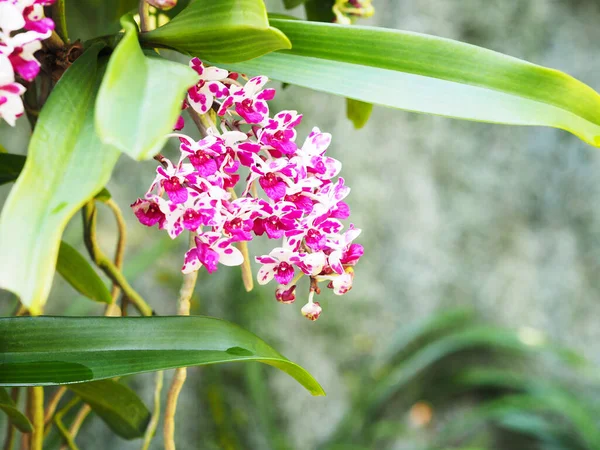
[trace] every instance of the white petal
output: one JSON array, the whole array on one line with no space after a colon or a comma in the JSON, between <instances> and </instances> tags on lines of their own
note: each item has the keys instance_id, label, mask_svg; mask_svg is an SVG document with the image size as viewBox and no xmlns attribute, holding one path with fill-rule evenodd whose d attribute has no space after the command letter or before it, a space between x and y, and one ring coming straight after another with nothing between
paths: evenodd
<instances>
[{"instance_id":1,"label":"white petal","mask_svg":"<svg viewBox=\"0 0 600 450\"><path fill-rule=\"evenodd\" d=\"M9 125L14 126L16 122L16 119L22 115L24 111L23 103L20 96L13 94L9 94L7 97L7 102L0 106L0 118L3 118ZM2 91L0 91L0 98L2 95Z\"/></svg>"},{"instance_id":2,"label":"white petal","mask_svg":"<svg viewBox=\"0 0 600 450\"><path fill-rule=\"evenodd\" d=\"M232 244L224 249L221 249L216 246L213 247L219 255L219 263L228 266L237 266L242 264L244 260L242 253L236 248Z\"/></svg>"},{"instance_id":3,"label":"white petal","mask_svg":"<svg viewBox=\"0 0 600 450\"><path fill-rule=\"evenodd\" d=\"M203 72L201 78L208 81L217 81L222 79L227 78L228 74L227 70L215 67L205 67Z\"/></svg>"},{"instance_id":4,"label":"white petal","mask_svg":"<svg viewBox=\"0 0 600 450\"><path fill-rule=\"evenodd\" d=\"M184 264L182 268L182 273L187 274L199 270L202 264L195 254L196 249L194 248L187 251L184 260Z\"/></svg>"},{"instance_id":5,"label":"white petal","mask_svg":"<svg viewBox=\"0 0 600 450\"><path fill-rule=\"evenodd\" d=\"M310 275L314 276L321 272L326 261L326 258L323 252L318 252L316 253L312 253L307 255L303 260L304 263L311 268L311 273Z\"/></svg>"},{"instance_id":6,"label":"white petal","mask_svg":"<svg viewBox=\"0 0 600 450\"><path fill-rule=\"evenodd\" d=\"M6 56L0 54L0 86L5 85L11 83L15 81L13 68L9 60Z\"/></svg>"},{"instance_id":7,"label":"white petal","mask_svg":"<svg viewBox=\"0 0 600 450\"><path fill-rule=\"evenodd\" d=\"M257 280L260 285L264 285L270 282L274 277L274 269L276 265L277 264L264 264L258 272L257 276Z\"/></svg>"},{"instance_id":8,"label":"white petal","mask_svg":"<svg viewBox=\"0 0 600 450\"><path fill-rule=\"evenodd\" d=\"M19 30L25 26L25 21L21 12L18 7L10 2L0 2L0 29L7 33L11 31Z\"/></svg>"}]
</instances>

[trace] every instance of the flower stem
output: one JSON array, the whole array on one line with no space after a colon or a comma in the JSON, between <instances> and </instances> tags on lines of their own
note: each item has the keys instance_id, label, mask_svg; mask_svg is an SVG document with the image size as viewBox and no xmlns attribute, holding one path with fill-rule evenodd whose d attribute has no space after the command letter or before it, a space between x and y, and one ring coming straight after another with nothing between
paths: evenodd
<instances>
[{"instance_id":1,"label":"flower stem","mask_svg":"<svg viewBox=\"0 0 600 450\"><path fill-rule=\"evenodd\" d=\"M67 391L66 387L62 386L51 396L49 401L44 415L44 422L46 426L46 434L50 428L48 425L52 420L53 416L60 401L66 392Z\"/></svg>"},{"instance_id":2,"label":"flower stem","mask_svg":"<svg viewBox=\"0 0 600 450\"><path fill-rule=\"evenodd\" d=\"M246 291L251 292L254 286L253 281L253 277L249 257L248 245L246 241L240 241L236 244L243 256L243 262L241 266L242 278L243 283ZM234 200L238 198L233 188L229 188L228 191L231 195Z\"/></svg>"},{"instance_id":3,"label":"flower stem","mask_svg":"<svg viewBox=\"0 0 600 450\"><path fill-rule=\"evenodd\" d=\"M144 441L141 450L148 450L151 441L155 434L158 424L160 418L161 402L161 393L163 385L164 374L163 371L158 371L155 376L154 408L152 414L151 418L147 427L144 437Z\"/></svg>"},{"instance_id":4,"label":"flower stem","mask_svg":"<svg viewBox=\"0 0 600 450\"><path fill-rule=\"evenodd\" d=\"M56 30L57 34L61 37L64 42L69 42L66 19L65 4L65 0L57 0L55 4L52 5L52 17L56 26Z\"/></svg>"},{"instance_id":5,"label":"flower stem","mask_svg":"<svg viewBox=\"0 0 600 450\"><path fill-rule=\"evenodd\" d=\"M32 431L30 450L42 450L44 435L44 394L43 387L39 386L35 386L30 388L32 411L32 417L33 433Z\"/></svg>"},{"instance_id":6,"label":"flower stem","mask_svg":"<svg viewBox=\"0 0 600 450\"><path fill-rule=\"evenodd\" d=\"M140 20L140 26L141 32L145 32L149 31L149 5L146 0L140 0L139 3L138 9Z\"/></svg>"},{"instance_id":7,"label":"flower stem","mask_svg":"<svg viewBox=\"0 0 600 450\"><path fill-rule=\"evenodd\" d=\"M118 205L111 198L104 202L112 211L117 223L118 233L118 237L114 260L115 267L120 271L122 269L127 232L126 225L122 212ZM113 282L111 292L111 296L113 300L112 304L107 305L105 315L108 316L127 315L127 297L123 296L121 310L119 313L116 303L118 297L121 291L119 285Z\"/></svg>"},{"instance_id":8,"label":"flower stem","mask_svg":"<svg viewBox=\"0 0 600 450\"><path fill-rule=\"evenodd\" d=\"M165 450L175 450L174 434L175 428L175 416L178 397L187 376L187 369L183 367L176 369L168 394L165 412L164 427L164 436ZM197 280L198 272L195 271L185 275L181 289L178 304L178 315L190 316L190 302ZM190 246L194 245L194 241L195 233L190 233Z\"/></svg>"},{"instance_id":9,"label":"flower stem","mask_svg":"<svg viewBox=\"0 0 600 450\"><path fill-rule=\"evenodd\" d=\"M74 440L79 431L83 423L91 411L91 407L87 404L84 404L78 412L69 429L69 432Z\"/></svg>"},{"instance_id":10,"label":"flower stem","mask_svg":"<svg viewBox=\"0 0 600 450\"><path fill-rule=\"evenodd\" d=\"M72 437L69 431L66 427L62 421L63 416L76 405L80 401L78 397L74 397L72 400L59 411L58 411L54 417L54 422L59 432L67 446L71 450L79 450Z\"/></svg>"},{"instance_id":11,"label":"flower stem","mask_svg":"<svg viewBox=\"0 0 600 450\"><path fill-rule=\"evenodd\" d=\"M89 253L92 259L99 268L116 284L123 290L123 292L143 316L149 316L153 315L152 309L145 301L129 284L121 272L116 266L100 249L96 237L96 224L97 210L94 201L89 201L82 210L84 226L84 240Z\"/></svg>"},{"instance_id":12,"label":"flower stem","mask_svg":"<svg viewBox=\"0 0 600 450\"><path fill-rule=\"evenodd\" d=\"M65 47L65 43L61 37L56 31L52 31L52 33L49 38L48 38L44 41L44 45L49 49L53 51L55 51L61 49Z\"/></svg>"},{"instance_id":13,"label":"flower stem","mask_svg":"<svg viewBox=\"0 0 600 450\"><path fill-rule=\"evenodd\" d=\"M239 241L237 245L243 256L244 260L241 266L242 276L242 280L246 291L248 292L252 291L254 286L253 281L253 277L249 257L248 245L247 241Z\"/></svg>"}]
</instances>

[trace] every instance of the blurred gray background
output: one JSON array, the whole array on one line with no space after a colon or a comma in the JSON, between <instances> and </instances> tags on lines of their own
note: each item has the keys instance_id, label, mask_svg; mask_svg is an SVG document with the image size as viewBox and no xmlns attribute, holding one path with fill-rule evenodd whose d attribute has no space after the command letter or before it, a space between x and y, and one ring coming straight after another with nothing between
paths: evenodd
<instances>
[{"instance_id":1,"label":"blurred gray background","mask_svg":"<svg viewBox=\"0 0 600 450\"><path fill-rule=\"evenodd\" d=\"M324 313L315 324L299 315L306 289L293 305L279 305L273 298L274 285L259 287L247 295L240 286L238 268L221 268L214 277L202 272L194 299L194 313L229 318L256 333L292 360L306 367L324 386L328 397L314 399L288 376L271 368L261 371L271 389L267 400L291 449L312 449L332 431L349 402L348 371L363 357L375 355L389 343L390 336L420 318L457 305L474 306L487 320L513 328L530 327L600 363L600 181L600 152L565 132L542 128L520 128L464 122L376 107L366 128L356 131L346 118L344 99L293 86L279 91L271 110L296 109L305 114L298 138L300 143L313 125L334 134L330 154L343 162L342 175L352 190L348 200L352 210L351 221L364 231L359 240L367 251L357 267L353 291L339 298L326 291L319 297ZM360 23L422 32L468 42L561 70L600 90L600 3L595 0L374 0L376 16ZM123 156L108 187L125 212L130 226L125 265L136 286L160 314L175 314L185 238L172 244L163 232L139 225L127 206L145 192L153 176L155 163L135 163ZM203 400L206 386L222 389L239 385L229 398L239 402L236 417L224 419L243 422L250 430L257 418L244 409L249 393L237 366L212 369L190 368L177 417L178 448L265 448L259 435L239 446L224 441L210 417L218 406ZM101 314L102 308L80 297L57 277L47 309L48 314ZM128 443L110 435L103 423L94 417L85 424L78 440L83 448L139 449L139 442ZM112 249L115 231L109 212L102 210L100 225L103 247ZM149 404L152 395L151 374L129 380ZM0 129L0 143L12 152L23 153L22 145L5 126ZM81 249L81 226L76 215L64 238ZM251 244L252 255L268 248L265 242ZM278 1L268 1L269 11L284 12ZM10 301L1 302L2 313L8 313ZM153 448L163 448L160 434ZM2 187L0 198L4 198L10 187ZM292 11L301 17L302 7Z\"/></svg>"}]
</instances>

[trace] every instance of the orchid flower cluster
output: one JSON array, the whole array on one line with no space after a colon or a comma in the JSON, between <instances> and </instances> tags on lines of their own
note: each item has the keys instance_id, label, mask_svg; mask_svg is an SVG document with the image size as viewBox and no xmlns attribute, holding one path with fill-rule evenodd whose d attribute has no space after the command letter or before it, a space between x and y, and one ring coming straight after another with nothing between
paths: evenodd
<instances>
[{"instance_id":1,"label":"orchid flower cluster","mask_svg":"<svg viewBox=\"0 0 600 450\"><path fill-rule=\"evenodd\" d=\"M268 254L256 257L256 262L262 264L257 277L261 285L275 279L278 284L274 296L281 303L294 303L297 281L305 275L311 279L308 302L302 309L302 315L315 321L322 311L319 303L314 301L314 295L320 293L318 283L325 281L335 294L341 295L352 289L353 267L363 254L363 247L353 242L361 232L351 225L344 231L341 220L349 217L349 206L343 201L350 191L343 178L334 179L340 172L341 162L325 155L332 136L314 127L301 147L296 144L296 127L303 117L295 111L281 111L270 118L268 102L275 96L275 89L265 88L267 77L257 76L242 83L246 78L216 67L206 67L195 57L189 64L200 76L199 82L189 90L183 108L206 124L205 137L198 141L179 133L172 133L180 140L180 158L176 164L160 154L156 177L143 199L139 199L131 205L139 221L146 226L158 225L174 239L185 230L196 233L194 245L185 255L182 273L189 273L204 267L210 273L216 271L219 264L236 267L244 262L244 256L235 244L252 240L255 235L283 241ZM180 130L184 124L181 116L174 130ZM247 173L245 181L241 181L242 172Z\"/></svg>"},{"instance_id":2,"label":"orchid flower cluster","mask_svg":"<svg viewBox=\"0 0 600 450\"><path fill-rule=\"evenodd\" d=\"M51 19L44 16L44 7L52 4L55 0L0 0L0 117L13 127L17 118L23 114L24 106L21 97L27 89L15 80L15 73L27 82L33 81L40 71L40 63L36 60L34 53L41 49L41 41L50 37L55 24Z\"/></svg>"}]
</instances>

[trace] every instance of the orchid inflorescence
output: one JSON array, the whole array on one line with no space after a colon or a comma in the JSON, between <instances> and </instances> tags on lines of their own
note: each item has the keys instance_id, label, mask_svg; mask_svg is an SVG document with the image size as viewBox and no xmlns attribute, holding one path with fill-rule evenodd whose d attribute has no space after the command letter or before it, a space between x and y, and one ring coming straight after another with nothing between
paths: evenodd
<instances>
[{"instance_id":1,"label":"orchid inflorescence","mask_svg":"<svg viewBox=\"0 0 600 450\"><path fill-rule=\"evenodd\" d=\"M17 118L23 114L24 106L21 97L27 89L15 80L15 73L27 82L33 81L40 71L40 63L36 60L34 53L41 49L41 41L50 37L54 28L54 23L51 19L44 16L44 7L52 4L56 0L0 0L0 117L13 127Z\"/></svg>"},{"instance_id":2,"label":"orchid inflorescence","mask_svg":"<svg viewBox=\"0 0 600 450\"><path fill-rule=\"evenodd\" d=\"M216 271L219 263L228 266L239 266L245 261L242 253L234 244L252 240L254 236L266 235L270 239L282 239L282 244L266 255L256 257L256 262L263 264L258 273L258 282L264 285L274 278L278 284L275 294L277 301L284 303L294 303L297 282L304 274L310 278L309 302L302 308L303 316L316 321L322 309L312 298L320 292L318 282L326 281L335 294L342 295L352 288L353 268L363 253L363 247L353 242L361 231L351 225L344 232L340 219L349 218L349 207L344 201L350 190L341 177L334 181L341 168L341 162L325 155L332 136L314 127L301 147L296 144L296 127L303 117L295 111L281 111L270 118L268 102L275 96L275 89L264 88L268 80L264 75L249 79L216 67L207 67L196 57L189 64L199 75L200 81L189 90L183 108L202 123L205 137L198 141L178 132L171 134L180 140L180 159L175 164L160 154L157 158L160 162L156 177L145 196L131 205L141 224L165 229L172 239L186 230L196 233L195 244L185 255L182 273L189 273L204 267L210 273ZM180 131L184 124L181 116L174 129ZM245 182L240 183L241 171L247 171ZM238 198L234 190L238 185L241 192ZM265 194L258 196L258 187Z\"/></svg>"}]
</instances>

